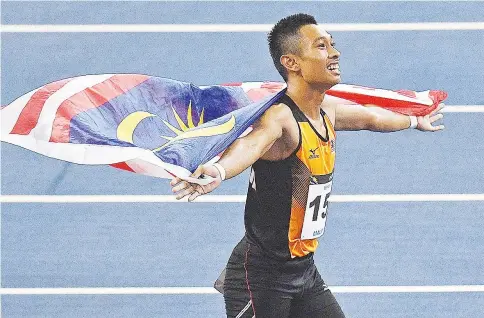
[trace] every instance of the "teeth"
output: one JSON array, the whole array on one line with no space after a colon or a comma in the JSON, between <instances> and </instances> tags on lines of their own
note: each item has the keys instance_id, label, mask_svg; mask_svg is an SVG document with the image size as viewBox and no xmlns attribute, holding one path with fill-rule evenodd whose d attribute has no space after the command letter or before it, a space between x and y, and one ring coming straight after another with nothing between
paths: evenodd
<instances>
[{"instance_id":1,"label":"teeth","mask_svg":"<svg viewBox=\"0 0 484 318\"><path fill-rule=\"evenodd\" d=\"M339 64L331 64L333 65L329 65L327 68L330 70L334 70L339 69Z\"/></svg>"}]
</instances>

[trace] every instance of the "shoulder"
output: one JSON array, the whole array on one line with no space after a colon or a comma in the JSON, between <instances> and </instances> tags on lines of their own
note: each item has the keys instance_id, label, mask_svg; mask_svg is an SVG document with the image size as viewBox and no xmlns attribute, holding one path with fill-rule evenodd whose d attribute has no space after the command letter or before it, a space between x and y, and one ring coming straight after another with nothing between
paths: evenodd
<instances>
[{"instance_id":1,"label":"shoulder","mask_svg":"<svg viewBox=\"0 0 484 318\"><path fill-rule=\"evenodd\" d=\"M294 118L291 109L286 105L282 103L275 103L266 110L262 116L258 119L259 124L262 124L272 126L276 125L284 127L289 123L294 120Z\"/></svg>"},{"instance_id":2,"label":"shoulder","mask_svg":"<svg viewBox=\"0 0 484 318\"><path fill-rule=\"evenodd\" d=\"M290 107L283 103L276 103L267 110L261 118L259 125L264 126L263 129L271 131L267 134L277 134L277 140L272 145L268 151L267 150L260 159L271 161L278 161L287 158L298 146L300 137L298 125ZM256 125L255 129L259 128Z\"/></svg>"},{"instance_id":3,"label":"shoulder","mask_svg":"<svg viewBox=\"0 0 484 318\"><path fill-rule=\"evenodd\" d=\"M284 120L293 117L291 109L286 104L282 103L276 103L271 106L266 112L271 118L276 119Z\"/></svg>"}]
</instances>

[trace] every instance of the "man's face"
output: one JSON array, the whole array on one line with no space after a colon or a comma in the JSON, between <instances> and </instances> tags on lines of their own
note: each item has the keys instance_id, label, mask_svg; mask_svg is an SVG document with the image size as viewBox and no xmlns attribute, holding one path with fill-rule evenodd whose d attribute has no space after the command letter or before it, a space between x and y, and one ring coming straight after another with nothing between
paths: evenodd
<instances>
[{"instance_id":1,"label":"man's face","mask_svg":"<svg viewBox=\"0 0 484 318\"><path fill-rule=\"evenodd\" d=\"M334 43L330 34L325 31L320 29L317 25L304 25L299 31L301 36L299 44L299 53L297 59L301 69L301 74L306 82L313 84L319 84L325 88L329 88L341 81L339 66L339 59L340 53L333 47Z\"/></svg>"}]
</instances>

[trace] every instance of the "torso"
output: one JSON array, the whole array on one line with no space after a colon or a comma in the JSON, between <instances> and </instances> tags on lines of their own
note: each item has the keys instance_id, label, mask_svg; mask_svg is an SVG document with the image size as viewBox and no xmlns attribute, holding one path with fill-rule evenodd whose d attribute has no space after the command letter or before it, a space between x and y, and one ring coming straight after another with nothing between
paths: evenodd
<instances>
[{"instance_id":1,"label":"torso","mask_svg":"<svg viewBox=\"0 0 484 318\"><path fill-rule=\"evenodd\" d=\"M299 145L299 129L297 121L293 117L292 120L287 123L282 138L276 141L266 153L262 155L261 159L271 161L275 161L282 160L290 156ZM327 132L325 122L323 120L329 119L332 127L334 127L335 119L335 112L331 104L324 101L323 100L322 109L326 115L326 119L320 116L319 120L313 120L306 117L306 120L310 122L314 130L321 136L326 136ZM290 106L284 104L286 108ZM283 98L288 98L288 95Z\"/></svg>"},{"instance_id":2,"label":"torso","mask_svg":"<svg viewBox=\"0 0 484 318\"><path fill-rule=\"evenodd\" d=\"M245 219L246 231L248 240L257 245L271 257L279 259L288 259L301 258L311 254L315 251L318 243L317 239L324 231L326 219L327 200L331 191L335 154L335 133L330 119L326 113L321 110L321 121L319 126L317 121L311 122L294 103L289 97L285 96L279 101L285 104L291 109L296 125L296 143L285 149L286 144L274 144L264 157L253 164L251 174L246 206ZM292 152L287 154L288 148Z\"/></svg>"}]
</instances>

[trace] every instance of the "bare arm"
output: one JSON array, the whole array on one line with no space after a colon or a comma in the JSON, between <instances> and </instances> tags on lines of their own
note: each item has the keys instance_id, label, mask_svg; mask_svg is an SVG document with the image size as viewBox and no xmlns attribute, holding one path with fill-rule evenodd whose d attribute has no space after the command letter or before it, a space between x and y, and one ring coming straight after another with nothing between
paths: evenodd
<instances>
[{"instance_id":1,"label":"bare arm","mask_svg":"<svg viewBox=\"0 0 484 318\"><path fill-rule=\"evenodd\" d=\"M196 178L203 174L213 177L214 181L207 185L203 185L194 184L175 178L171 183L173 192L177 193L177 200L188 196L190 202L200 195L208 193L212 191L220 185L221 181L221 175L220 168L226 172L225 178L231 178L241 173L266 153L283 134L288 118L292 118L290 108L281 104L270 107L254 124L252 131L246 136L235 141L224 153L222 157L219 161L219 168L213 165L205 165L201 166L191 175Z\"/></svg>"},{"instance_id":2,"label":"bare arm","mask_svg":"<svg viewBox=\"0 0 484 318\"><path fill-rule=\"evenodd\" d=\"M366 130L382 132L390 132L397 131L409 128L410 124L410 117L406 115L398 114L380 107L374 106L348 105L344 104L338 99L330 96L326 96L323 105L323 109L328 109L328 113L334 112L334 124L336 130ZM433 112L426 116L417 117L418 124L416 128L422 131L439 131L445 127L441 125L434 126L433 123L444 116L438 112L443 108L443 103Z\"/></svg>"},{"instance_id":3,"label":"bare arm","mask_svg":"<svg viewBox=\"0 0 484 318\"><path fill-rule=\"evenodd\" d=\"M409 128L410 124L410 117L405 115L398 114L378 107L368 107L357 105L344 105L340 104L336 106L335 127L336 130L366 130L384 132L388 132L401 130Z\"/></svg>"},{"instance_id":4,"label":"bare arm","mask_svg":"<svg viewBox=\"0 0 484 318\"><path fill-rule=\"evenodd\" d=\"M222 157L218 162L226 171L226 179L231 178L241 173L264 155L283 134L284 126L284 122L290 112L288 108L282 105L275 105L263 114L259 120L254 123L252 131L245 137L237 139L224 153Z\"/></svg>"}]
</instances>

